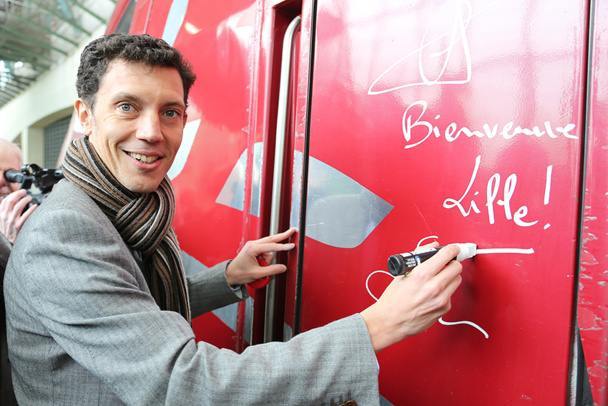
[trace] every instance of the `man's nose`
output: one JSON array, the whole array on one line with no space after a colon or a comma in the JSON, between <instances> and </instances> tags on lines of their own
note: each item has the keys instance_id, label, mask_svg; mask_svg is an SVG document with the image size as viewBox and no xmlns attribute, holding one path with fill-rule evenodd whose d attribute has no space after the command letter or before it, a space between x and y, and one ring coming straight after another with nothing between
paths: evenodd
<instances>
[{"instance_id":1,"label":"man's nose","mask_svg":"<svg viewBox=\"0 0 608 406\"><path fill-rule=\"evenodd\" d=\"M137 134L136 133L137 138L152 143L160 141L162 137L161 123L158 114L152 113L148 113L141 116L138 123Z\"/></svg>"}]
</instances>

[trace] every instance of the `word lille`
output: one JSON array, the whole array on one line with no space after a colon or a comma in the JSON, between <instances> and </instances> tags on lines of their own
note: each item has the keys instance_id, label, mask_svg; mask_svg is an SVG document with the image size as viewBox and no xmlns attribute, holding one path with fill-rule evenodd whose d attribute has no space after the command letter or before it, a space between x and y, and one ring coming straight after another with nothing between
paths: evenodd
<instances>
[{"instance_id":1,"label":"word lille","mask_svg":"<svg viewBox=\"0 0 608 406\"><path fill-rule=\"evenodd\" d=\"M537 224L539 220L533 220L527 219L529 210L527 205L522 205L513 212L511 205L511 200L516 190L517 182L517 175L513 173L508 176L504 182L501 194L499 196L499 190L501 183L501 178L500 174L496 173L489 178L486 185L485 204L489 223L494 225L496 216L496 210L495 206L502 206L505 219L513 222L520 227L529 227ZM482 155L478 155L475 160L474 168L467 187L463 194L459 199L447 198L443 201L443 207L447 209L457 208L463 217L468 217L472 212L480 215L481 211L475 200L479 193L478 191L471 193L472 188L477 179L477 175L480 165ZM550 202L551 185L553 165L548 165L546 169L545 188L543 202L546 207ZM546 231L551 225L547 223L543 226ZM465 198L468 202L468 209L463 204Z\"/></svg>"}]
</instances>

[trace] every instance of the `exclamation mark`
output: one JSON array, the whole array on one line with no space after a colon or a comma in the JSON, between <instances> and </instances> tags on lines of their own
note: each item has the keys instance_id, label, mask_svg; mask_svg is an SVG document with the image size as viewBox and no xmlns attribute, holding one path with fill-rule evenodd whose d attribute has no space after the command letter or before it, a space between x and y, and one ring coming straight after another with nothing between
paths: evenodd
<instances>
[{"instance_id":1,"label":"exclamation mark","mask_svg":"<svg viewBox=\"0 0 608 406\"><path fill-rule=\"evenodd\" d=\"M551 182L553 165L549 165L548 167L547 165L546 176L546 180L544 198L544 204L545 206L549 204L550 202ZM551 224L547 223L543 226L545 230L549 228Z\"/></svg>"}]
</instances>

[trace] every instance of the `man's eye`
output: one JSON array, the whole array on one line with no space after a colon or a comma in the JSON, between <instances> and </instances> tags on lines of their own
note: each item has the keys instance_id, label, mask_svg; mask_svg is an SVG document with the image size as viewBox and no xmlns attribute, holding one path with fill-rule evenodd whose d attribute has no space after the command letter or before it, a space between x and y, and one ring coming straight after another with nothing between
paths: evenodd
<instances>
[{"instance_id":1,"label":"man's eye","mask_svg":"<svg viewBox=\"0 0 608 406\"><path fill-rule=\"evenodd\" d=\"M180 112L176 110L167 110L166 112L165 110L165 115L170 118L180 117Z\"/></svg>"},{"instance_id":2,"label":"man's eye","mask_svg":"<svg viewBox=\"0 0 608 406\"><path fill-rule=\"evenodd\" d=\"M133 106L127 103L123 103L118 106L118 109L123 112L132 112L133 110Z\"/></svg>"}]
</instances>

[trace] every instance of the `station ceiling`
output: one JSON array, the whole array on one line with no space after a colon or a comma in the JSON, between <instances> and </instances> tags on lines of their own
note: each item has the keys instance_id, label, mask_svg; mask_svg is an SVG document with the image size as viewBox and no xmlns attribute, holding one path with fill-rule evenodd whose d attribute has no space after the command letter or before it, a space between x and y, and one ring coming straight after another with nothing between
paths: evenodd
<instances>
[{"instance_id":1,"label":"station ceiling","mask_svg":"<svg viewBox=\"0 0 608 406\"><path fill-rule=\"evenodd\" d=\"M42 74L71 55L85 39L89 38L99 27L106 25L115 7L116 0L0 0L0 108L24 91Z\"/></svg>"}]
</instances>

